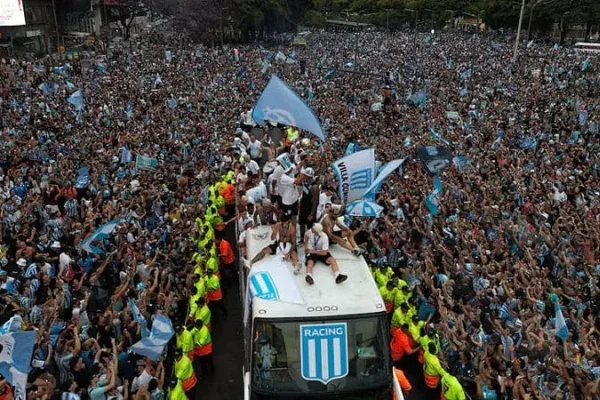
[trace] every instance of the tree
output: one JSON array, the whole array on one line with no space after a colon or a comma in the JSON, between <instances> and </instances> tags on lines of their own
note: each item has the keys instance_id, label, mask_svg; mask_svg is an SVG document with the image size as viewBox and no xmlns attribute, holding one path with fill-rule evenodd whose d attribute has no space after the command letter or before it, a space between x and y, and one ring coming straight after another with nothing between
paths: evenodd
<instances>
[{"instance_id":1,"label":"tree","mask_svg":"<svg viewBox=\"0 0 600 400\"><path fill-rule=\"evenodd\" d=\"M130 38L130 29L136 17L145 13L142 3L137 0L104 0L107 8L107 17L109 21L115 21L120 24L123 32L124 39L127 40Z\"/></svg>"}]
</instances>

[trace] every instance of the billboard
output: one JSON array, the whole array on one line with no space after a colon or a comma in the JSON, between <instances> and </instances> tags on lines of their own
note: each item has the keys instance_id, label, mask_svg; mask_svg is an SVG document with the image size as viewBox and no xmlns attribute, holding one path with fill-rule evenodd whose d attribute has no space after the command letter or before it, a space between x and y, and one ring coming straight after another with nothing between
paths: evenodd
<instances>
[{"instance_id":1,"label":"billboard","mask_svg":"<svg viewBox=\"0 0 600 400\"><path fill-rule=\"evenodd\" d=\"M19 26L26 25L23 3L23 0L0 0L0 26Z\"/></svg>"}]
</instances>

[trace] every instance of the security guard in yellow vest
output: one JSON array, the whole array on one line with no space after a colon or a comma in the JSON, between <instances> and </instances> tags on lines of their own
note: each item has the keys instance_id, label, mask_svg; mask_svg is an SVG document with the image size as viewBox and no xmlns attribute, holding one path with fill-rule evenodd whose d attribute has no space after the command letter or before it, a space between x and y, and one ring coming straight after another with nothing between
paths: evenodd
<instances>
[{"instance_id":1,"label":"security guard in yellow vest","mask_svg":"<svg viewBox=\"0 0 600 400\"><path fill-rule=\"evenodd\" d=\"M191 333L187 330L186 326L182 324L179 324L174 327L176 332L176 348L181 349L184 354L193 361L194 359L194 341Z\"/></svg>"},{"instance_id":2,"label":"security guard in yellow vest","mask_svg":"<svg viewBox=\"0 0 600 400\"><path fill-rule=\"evenodd\" d=\"M196 300L197 307L194 316L194 320L201 320L206 327L210 330L211 328L211 311L206 303L205 297L201 297Z\"/></svg>"},{"instance_id":3,"label":"security guard in yellow vest","mask_svg":"<svg viewBox=\"0 0 600 400\"><path fill-rule=\"evenodd\" d=\"M199 363L200 375L205 375L214 376L214 365L212 355L212 339L208 327L204 326L202 320L196 320L195 323L194 342L195 346L195 355Z\"/></svg>"},{"instance_id":4,"label":"security guard in yellow vest","mask_svg":"<svg viewBox=\"0 0 600 400\"><path fill-rule=\"evenodd\" d=\"M386 309L386 313L391 313L394 309L394 301L396 294L398 290L392 281L388 281L387 284L379 289L380 294L384 302Z\"/></svg>"},{"instance_id":5,"label":"security guard in yellow vest","mask_svg":"<svg viewBox=\"0 0 600 400\"><path fill-rule=\"evenodd\" d=\"M189 398L193 398L194 393L194 388L197 383L197 379L193 367L192 362L187 356L183 356L183 351L180 349L175 349L174 353L175 359L174 368L174 372L175 376L178 380L178 384L181 384L182 388L188 397Z\"/></svg>"},{"instance_id":6,"label":"security guard in yellow vest","mask_svg":"<svg viewBox=\"0 0 600 400\"><path fill-rule=\"evenodd\" d=\"M385 287L388 282L392 277L394 273L392 269L383 264L376 268L373 272L373 276L376 284L378 288Z\"/></svg>"}]
</instances>

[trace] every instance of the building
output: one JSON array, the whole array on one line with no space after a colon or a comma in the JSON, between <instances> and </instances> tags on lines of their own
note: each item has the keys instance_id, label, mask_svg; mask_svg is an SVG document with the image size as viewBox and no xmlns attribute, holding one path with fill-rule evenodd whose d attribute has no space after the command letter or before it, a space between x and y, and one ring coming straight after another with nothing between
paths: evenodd
<instances>
[{"instance_id":1,"label":"building","mask_svg":"<svg viewBox=\"0 0 600 400\"><path fill-rule=\"evenodd\" d=\"M55 8L53 0L22 0L26 24L21 26L0 26L0 56L5 57L13 57L28 54L40 54L47 53L56 47L57 40L56 27L54 15Z\"/></svg>"}]
</instances>

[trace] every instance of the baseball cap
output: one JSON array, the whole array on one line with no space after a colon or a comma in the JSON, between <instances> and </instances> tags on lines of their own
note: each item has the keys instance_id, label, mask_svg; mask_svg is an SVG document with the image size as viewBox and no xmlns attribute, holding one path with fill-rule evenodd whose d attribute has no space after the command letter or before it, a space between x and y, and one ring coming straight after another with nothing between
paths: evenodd
<instances>
[{"instance_id":1,"label":"baseball cap","mask_svg":"<svg viewBox=\"0 0 600 400\"><path fill-rule=\"evenodd\" d=\"M301 170L301 172L302 174L314 179L315 173L313 169L314 168L308 167Z\"/></svg>"},{"instance_id":2,"label":"baseball cap","mask_svg":"<svg viewBox=\"0 0 600 400\"><path fill-rule=\"evenodd\" d=\"M312 228L315 232L319 233L319 234L323 232L323 227L320 223L316 223L314 224L313 224Z\"/></svg>"}]
</instances>

